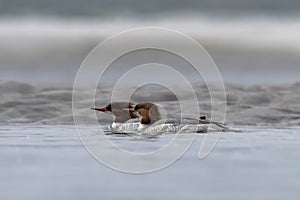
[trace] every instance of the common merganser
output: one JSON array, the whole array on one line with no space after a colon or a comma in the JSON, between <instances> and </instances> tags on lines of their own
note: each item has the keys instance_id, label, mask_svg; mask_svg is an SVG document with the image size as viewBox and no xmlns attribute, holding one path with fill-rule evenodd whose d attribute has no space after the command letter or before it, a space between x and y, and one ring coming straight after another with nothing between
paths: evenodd
<instances>
[{"instance_id":1,"label":"common merganser","mask_svg":"<svg viewBox=\"0 0 300 200\"><path fill-rule=\"evenodd\" d=\"M183 118L184 119L176 118L168 118L166 119L162 117L160 110L158 105L148 102L143 103L139 103L134 107L129 110L138 112L141 116L140 124L138 127L138 131L147 134L158 134L167 132L190 133L200 133L207 132L209 125L209 123L203 115L199 119Z\"/></svg>"},{"instance_id":2,"label":"common merganser","mask_svg":"<svg viewBox=\"0 0 300 200\"><path fill-rule=\"evenodd\" d=\"M139 124L138 122L139 122L138 116L137 114L133 109L135 105L133 102L111 102L113 103L109 103L106 107L96 108L91 108L91 109L114 115L114 120L111 126L111 131L114 132L124 132L127 130L136 130Z\"/></svg>"}]
</instances>

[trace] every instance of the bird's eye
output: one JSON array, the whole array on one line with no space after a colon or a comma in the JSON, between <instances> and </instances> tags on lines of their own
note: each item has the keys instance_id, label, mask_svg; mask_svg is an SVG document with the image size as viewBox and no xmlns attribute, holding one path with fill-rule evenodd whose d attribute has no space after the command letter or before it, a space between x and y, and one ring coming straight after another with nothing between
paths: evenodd
<instances>
[{"instance_id":1,"label":"bird's eye","mask_svg":"<svg viewBox=\"0 0 300 200\"><path fill-rule=\"evenodd\" d=\"M105 108L109 111L111 111L111 105L109 105Z\"/></svg>"}]
</instances>

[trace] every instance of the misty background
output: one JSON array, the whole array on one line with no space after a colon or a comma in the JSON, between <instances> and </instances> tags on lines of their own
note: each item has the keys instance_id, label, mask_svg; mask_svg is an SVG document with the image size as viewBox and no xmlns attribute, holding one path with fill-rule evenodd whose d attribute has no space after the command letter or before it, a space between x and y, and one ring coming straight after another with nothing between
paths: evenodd
<instances>
[{"instance_id":1,"label":"misty background","mask_svg":"<svg viewBox=\"0 0 300 200\"><path fill-rule=\"evenodd\" d=\"M198 1L194 0L181 1L169 0L160 1L132 0L127 1L117 0L64 0L60 1L42 0L0 0L0 80L5 81L11 80L41 85L72 86L77 70L84 59L95 46L109 36L128 29L146 26L152 26L175 29L192 37L200 43L209 53L221 71L225 83L236 83L244 85L266 84L273 85L294 83L299 81L300 65L300 2L295 0L282 1L272 0L261 0L249 1L239 0L215 1L205 0Z\"/></svg>"},{"instance_id":2,"label":"misty background","mask_svg":"<svg viewBox=\"0 0 300 200\"><path fill-rule=\"evenodd\" d=\"M257 0L253 1L233 0L222 1L218 0L191 0L183 1L167 0L161 1L131 0L127 1L117 0L63 0L59 1L41 0L0 0L0 123L73 124L72 107L72 87L78 69L88 53L107 37L125 30L141 27L155 27L170 28L186 34L199 42L205 48L217 65L225 83L227 102L226 122L238 125L299 125L300 73L300 2L295 0L282 1L272 0ZM211 111L210 96L202 79L194 78L192 68L177 58L161 52L138 51L119 60L106 72L103 83L111 87L104 87L96 92L96 99L86 99L88 92L94 88L89 87L94 70L81 80L81 84L88 87L79 93L82 97L82 111L86 120L92 117L89 109L91 102L97 106L105 106L110 100L112 87L116 78L124 71L140 61L139 59L160 61L165 59L189 76L193 83L200 105L201 112L209 117ZM132 97L136 102L153 101L159 103L172 113L179 113L176 99L170 98L170 91L161 87L144 86ZM110 122L112 118L106 115L99 115L100 122ZM190 97L186 90L181 90L189 102ZM160 75L164 78L173 79L169 75Z\"/></svg>"},{"instance_id":3,"label":"misty background","mask_svg":"<svg viewBox=\"0 0 300 200\"><path fill-rule=\"evenodd\" d=\"M100 199L222 199L226 200L230 199L299 199L300 131L300 1L295 0L111 0L0 0L0 186L0 200L61 199L65 200ZM91 94L95 94L94 88L88 87L76 90L79 106L72 110L73 83L76 73L84 59L95 46L108 37L121 31L145 26L171 28L189 35L203 45L218 66L225 82L226 96L226 123L228 127L243 131L223 133L213 151L204 159L198 160L198 153L206 137L215 134L163 134L158 137L131 136L111 134L105 135L114 145L130 152L154 152L173 140L174 136L184 143L190 139L195 139L184 155L170 166L154 173L138 174L119 173L100 164L85 150L76 133L76 127L86 133L91 146L100 144L99 136L103 134L99 128L109 127L113 120L113 116L91 110L91 106L105 107L111 99L111 87L97 88L95 99L89 98ZM184 74L191 77L195 74L187 64L166 53L148 50L128 54L120 59L107 71L105 83L111 83L120 76L119 72L138 62L140 58L162 60L166 59ZM180 114L179 98L167 88L160 85L148 85L137 89L131 97L134 102L150 101L161 105L168 116ZM200 110L209 120L212 108L210 94L202 80L193 79ZM124 159L117 160L129 165L150 165L169 157L172 153L165 153L155 159L141 158L140 162ZM186 87L177 87L178 91L190 107L194 109L191 94ZM100 146L102 153L117 159L111 147ZM81 117L82 123L74 125L73 112ZM87 74L82 81L83 85L88 86L92 78ZM94 125L95 115L99 121L99 125Z\"/></svg>"}]
</instances>

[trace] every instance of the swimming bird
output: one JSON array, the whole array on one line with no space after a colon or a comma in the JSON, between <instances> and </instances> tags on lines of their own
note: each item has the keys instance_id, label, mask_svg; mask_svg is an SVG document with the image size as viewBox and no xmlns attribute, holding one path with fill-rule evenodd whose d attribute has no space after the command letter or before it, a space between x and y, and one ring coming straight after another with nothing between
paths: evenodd
<instances>
[{"instance_id":1,"label":"swimming bird","mask_svg":"<svg viewBox=\"0 0 300 200\"><path fill-rule=\"evenodd\" d=\"M208 123L201 123L201 121L206 121L205 117L201 116L202 117L198 119L186 118L166 118L162 117L159 106L153 103L149 102L139 103L129 110L136 111L141 117L140 124L138 127L138 131L148 134L158 134L166 132L193 133L191 132L198 133L203 132L207 132L208 128Z\"/></svg>"},{"instance_id":2,"label":"swimming bird","mask_svg":"<svg viewBox=\"0 0 300 200\"><path fill-rule=\"evenodd\" d=\"M159 107L155 104L153 103L147 102L145 103L140 103L136 105L132 108L129 110L134 111L136 111L141 117L139 129L141 130L145 128L149 125L151 125L160 120L163 119L161 115Z\"/></svg>"},{"instance_id":3,"label":"swimming bird","mask_svg":"<svg viewBox=\"0 0 300 200\"><path fill-rule=\"evenodd\" d=\"M91 109L99 111L106 113L111 114L114 116L114 120L111 126L111 131L116 132L123 132L127 130L135 130L137 129L139 120L136 111L134 111L135 104L132 102L111 102L113 103L109 103L106 107L96 108L91 108Z\"/></svg>"}]
</instances>

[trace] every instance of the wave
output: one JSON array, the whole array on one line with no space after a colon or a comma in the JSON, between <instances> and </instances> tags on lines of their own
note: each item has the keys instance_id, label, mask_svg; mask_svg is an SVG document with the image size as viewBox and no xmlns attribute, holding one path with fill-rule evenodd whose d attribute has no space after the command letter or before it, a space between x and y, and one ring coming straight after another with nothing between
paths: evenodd
<instances>
[{"instance_id":1,"label":"wave","mask_svg":"<svg viewBox=\"0 0 300 200\"><path fill-rule=\"evenodd\" d=\"M53 46L52 39L58 39L62 41L66 40L69 41L81 39L98 40L102 40L113 34L116 34L122 31L139 27L158 27L174 29L182 32L205 44L211 43L219 46L229 44L233 47L243 46L258 49L263 47L268 48L281 48L293 50L294 49L300 50L299 38L300 30L300 17L283 18L269 17L255 17L225 18L210 18L206 16L178 16L180 17L169 16L169 17L157 19L144 19L140 20L135 18L119 18L103 20L104 19L73 19L33 18L15 19L17 18L0 18L0 35L1 39L18 39L16 43L9 41L11 45L15 44L22 45L23 41L19 39L24 38L29 39L28 43L33 43L35 47L46 48L46 44ZM42 38L44 41L42 44L38 45Z\"/></svg>"},{"instance_id":2,"label":"wave","mask_svg":"<svg viewBox=\"0 0 300 200\"><path fill-rule=\"evenodd\" d=\"M226 85L227 103L226 123L233 125L251 125L256 126L260 125L283 126L300 126L300 108L299 104L300 94L300 83L278 86L258 86ZM0 124L30 123L39 124L73 124L72 109L72 88L35 86L29 84L10 81L10 82L0 81ZM180 113L180 109L176 98L168 99L171 95L167 89L159 88L159 93L157 96L158 89L154 89L150 87L140 91L132 99L138 101L149 101L148 97L152 96L156 96L155 101L164 107L167 113L172 115ZM210 99L205 86L198 86L197 94L201 99L200 104L201 112L209 117L210 113ZM83 98L88 90L77 91L82 97L82 117L87 125L91 121L94 113L86 106L95 100ZM109 100L107 93L102 93L96 97L96 105L102 106L106 105ZM103 113L98 113L98 119L101 124L110 124L112 120L111 116ZM143 94L148 94L143 99Z\"/></svg>"},{"instance_id":3,"label":"wave","mask_svg":"<svg viewBox=\"0 0 300 200\"><path fill-rule=\"evenodd\" d=\"M187 16L183 17L173 17L147 20L129 19L101 20L94 19L86 20L46 19L26 19L22 20L10 19L0 19L0 80L14 80L31 83L46 83L72 85L77 70L84 59L93 48L109 36L128 29L147 26L169 28L183 32L199 42L209 53L221 71L225 82L247 84L268 83L272 84L285 83L292 83L298 81L300 57L299 59L300 43L299 39L300 31L300 18L287 18L283 19L271 18L247 18L231 19L209 18L201 16ZM90 77L86 77L87 83Z\"/></svg>"},{"instance_id":4,"label":"wave","mask_svg":"<svg viewBox=\"0 0 300 200\"><path fill-rule=\"evenodd\" d=\"M300 6L299 1L295 0L278 1L270 0L255 0L247 2L235 0L220 1L216 2L209 0L188 0L184 1L168 0L154 0L150 2L145 0L130 0L126 1L120 0L84 0L69 0L59 1L54 4L51 0L45 0L41 1L37 0L23 0L23 4L16 0L2 0L1 3L0 12L2 16L11 15L15 15L20 16L24 15L45 16L74 17L100 17L105 18L115 16L129 16L141 18L150 17L166 14L202 13L210 15L223 15L227 16L236 15L255 15L260 14L267 15L288 15L299 14Z\"/></svg>"}]
</instances>

